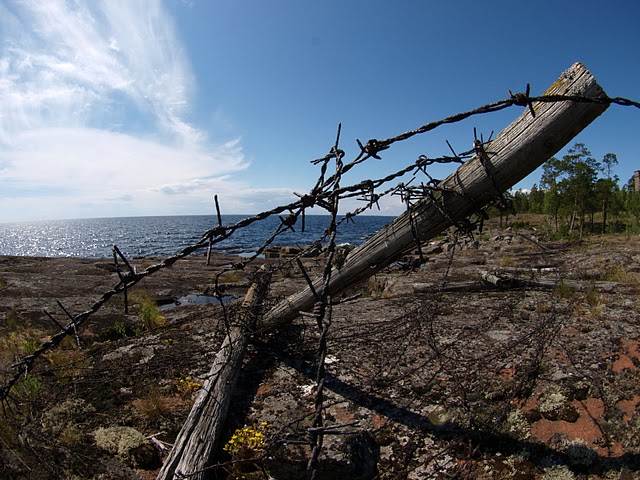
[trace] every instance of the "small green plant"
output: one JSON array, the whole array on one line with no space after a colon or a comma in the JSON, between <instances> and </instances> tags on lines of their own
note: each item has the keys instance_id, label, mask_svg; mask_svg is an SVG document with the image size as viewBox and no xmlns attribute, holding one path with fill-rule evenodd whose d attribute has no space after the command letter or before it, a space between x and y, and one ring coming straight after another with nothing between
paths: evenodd
<instances>
[{"instance_id":1,"label":"small green plant","mask_svg":"<svg viewBox=\"0 0 640 480\"><path fill-rule=\"evenodd\" d=\"M585 293L585 300L587 304L591 307L596 306L601 303L601 296L600 294L593 284L588 287Z\"/></svg>"},{"instance_id":2,"label":"small green plant","mask_svg":"<svg viewBox=\"0 0 640 480\"><path fill-rule=\"evenodd\" d=\"M70 349L63 349L60 348L49 351L46 355L47 360L49 363L55 376L60 379L65 379L77 377L87 366L87 358L85 352L74 348Z\"/></svg>"},{"instance_id":3,"label":"small green plant","mask_svg":"<svg viewBox=\"0 0 640 480\"><path fill-rule=\"evenodd\" d=\"M603 313L605 308L605 304L604 297L600 293L593 284L585 291L585 300L589 307L589 313L595 317L600 317Z\"/></svg>"},{"instance_id":4,"label":"small green plant","mask_svg":"<svg viewBox=\"0 0 640 480\"><path fill-rule=\"evenodd\" d=\"M41 345L40 341L34 338L24 338L20 343L19 347L22 352L26 355L30 355L38 349Z\"/></svg>"},{"instance_id":5,"label":"small green plant","mask_svg":"<svg viewBox=\"0 0 640 480\"><path fill-rule=\"evenodd\" d=\"M165 318L161 316L158 308L155 302L146 302L141 305L140 316L144 326L147 330L151 330L165 325Z\"/></svg>"},{"instance_id":6,"label":"small green plant","mask_svg":"<svg viewBox=\"0 0 640 480\"><path fill-rule=\"evenodd\" d=\"M554 290L555 295L560 298L570 299L575 296L576 291L574 287L563 282L557 284Z\"/></svg>"},{"instance_id":7,"label":"small green plant","mask_svg":"<svg viewBox=\"0 0 640 480\"><path fill-rule=\"evenodd\" d=\"M117 319L112 330L120 337L126 337L127 327L126 329L126 324L121 319Z\"/></svg>"},{"instance_id":8,"label":"small green plant","mask_svg":"<svg viewBox=\"0 0 640 480\"><path fill-rule=\"evenodd\" d=\"M44 337L44 333L36 329L26 328L27 329L13 331L5 337L0 338L0 352L7 354L11 353L12 356L21 356L30 355L38 349L41 345L40 338Z\"/></svg>"},{"instance_id":9,"label":"small green plant","mask_svg":"<svg viewBox=\"0 0 640 480\"><path fill-rule=\"evenodd\" d=\"M622 283L631 283L635 284L640 283L640 273L628 271L625 267L621 266L614 266L607 271L605 277L606 280L611 281Z\"/></svg>"},{"instance_id":10,"label":"small green plant","mask_svg":"<svg viewBox=\"0 0 640 480\"><path fill-rule=\"evenodd\" d=\"M132 295L132 301L133 301L139 304L139 310L138 315L142 323L144 330L150 331L163 326L166 324L165 318L161 315L156 302L152 295L144 291L135 291Z\"/></svg>"},{"instance_id":11,"label":"small green plant","mask_svg":"<svg viewBox=\"0 0 640 480\"><path fill-rule=\"evenodd\" d=\"M26 377L12 387L12 392L15 397L21 401L33 401L38 398L43 388L42 383L35 377L31 375L26 375Z\"/></svg>"}]
</instances>

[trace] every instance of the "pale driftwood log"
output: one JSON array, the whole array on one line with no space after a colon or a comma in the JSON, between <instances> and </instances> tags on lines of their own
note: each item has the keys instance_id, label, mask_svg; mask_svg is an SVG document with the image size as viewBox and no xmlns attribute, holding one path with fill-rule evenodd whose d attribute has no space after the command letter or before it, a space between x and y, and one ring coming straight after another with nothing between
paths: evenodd
<instances>
[{"instance_id":1,"label":"pale driftwood log","mask_svg":"<svg viewBox=\"0 0 640 480\"><path fill-rule=\"evenodd\" d=\"M501 275L495 272L490 272L486 271L481 273L481 277L483 281L491 284L497 287L502 289L506 289L511 288L517 284L517 279L513 277L506 275Z\"/></svg>"},{"instance_id":2,"label":"pale driftwood log","mask_svg":"<svg viewBox=\"0 0 640 480\"><path fill-rule=\"evenodd\" d=\"M458 281L460 282L434 283L416 283L412 284L413 293L426 293L449 292L465 292L478 291L495 290L494 286L483 283L479 281Z\"/></svg>"},{"instance_id":3,"label":"pale driftwood log","mask_svg":"<svg viewBox=\"0 0 640 480\"><path fill-rule=\"evenodd\" d=\"M421 242L428 241L490 202L533 171L563 147L606 109L606 104L567 102L556 103L534 103L535 119L527 108L521 115L498 135L496 139L485 146L486 155L477 155L444 180L440 185L445 191L436 195L436 202L426 199L419 202L410 210L401 215L370 239L350 253L342 267L332 272L329 292L334 296L368 278L416 246L413 230L417 231ZM593 76L582 64L576 63L560 76L543 95L581 95L589 97L600 97L605 95ZM302 291L289 297L274 307L262 320L264 327L276 327L286 324L298 316L299 312L311 309L316 299L309 287ZM313 281L316 291L320 288L322 277Z\"/></svg>"},{"instance_id":4,"label":"pale driftwood log","mask_svg":"<svg viewBox=\"0 0 640 480\"><path fill-rule=\"evenodd\" d=\"M478 270L479 275L483 281L502 289L530 287L537 288L555 288L560 286L564 286L577 291L585 291L591 288L598 290L610 292L619 284L617 282L601 281L584 281L568 279L563 278L557 275L553 277L541 277L537 275L532 275L532 270L528 272L524 270L500 268L490 271L482 270Z\"/></svg>"},{"instance_id":5,"label":"pale driftwood log","mask_svg":"<svg viewBox=\"0 0 640 480\"><path fill-rule=\"evenodd\" d=\"M213 462L213 456L222 432L236 380L241 369L244 353L250 336L254 329L258 313L269 287L271 276L263 267L257 279L252 285L244 299L239 320L231 326L227 335L214 360L206 381L198 394L194 404L178 436L170 453L157 477L158 480L167 480L177 478L186 478L198 480L207 478L210 473L207 469Z\"/></svg>"},{"instance_id":6,"label":"pale driftwood log","mask_svg":"<svg viewBox=\"0 0 640 480\"><path fill-rule=\"evenodd\" d=\"M516 235L525 240L529 241L543 250L548 251L552 250L536 240L533 239L528 236L521 233L516 232Z\"/></svg>"},{"instance_id":7,"label":"pale driftwood log","mask_svg":"<svg viewBox=\"0 0 640 480\"><path fill-rule=\"evenodd\" d=\"M509 278L493 274L489 272L481 273L481 281L465 281L446 283L416 283L412 284L413 293L459 292L463 292L494 290L497 288L502 290L527 288L550 289L554 289L563 286L573 290L582 292L591 288L598 291L611 292L618 286L618 282L595 282L579 281L556 278L523 278L513 277Z\"/></svg>"}]
</instances>

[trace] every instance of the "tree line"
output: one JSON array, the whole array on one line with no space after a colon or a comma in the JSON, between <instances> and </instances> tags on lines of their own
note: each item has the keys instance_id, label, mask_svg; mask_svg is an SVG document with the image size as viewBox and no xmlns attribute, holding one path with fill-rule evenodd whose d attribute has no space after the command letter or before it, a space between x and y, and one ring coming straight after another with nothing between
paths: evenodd
<instances>
[{"instance_id":1,"label":"tree line","mask_svg":"<svg viewBox=\"0 0 640 480\"><path fill-rule=\"evenodd\" d=\"M554 232L563 235L583 235L587 233L602 233L640 230L640 192L635 191L633 178L620 187L620 179L613 173L613 169L618 163L616 153L607 153L600 161L596 160L583 143L575 143L562 158L553 157L544 164L542 176L538 184L534 184L530 191L517 191L509 193L510 204L507 213L514 214L530 213L535 214L545 214Z\"/></svg>"}]
</instances>

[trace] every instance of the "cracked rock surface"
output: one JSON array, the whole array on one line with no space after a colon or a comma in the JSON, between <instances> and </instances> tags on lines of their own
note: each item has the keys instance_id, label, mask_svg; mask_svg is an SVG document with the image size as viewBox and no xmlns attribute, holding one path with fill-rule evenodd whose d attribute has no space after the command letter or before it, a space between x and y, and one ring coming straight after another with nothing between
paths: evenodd
<instances>
[{"instance_id":1,"label":"cracked rock surface","mask_svg":"<svg viewBox=\"0 0 640 480\"><path fill-rule=\"evenodd\" d=\"M323 410L325 437L317 478L605 479L640 478L640 238L632 236L594 237L581 242L551 242L536 236L544 249L512 232L498 230L473 241L441 239L426 249L426 264L411 272L396 264L344 295L362 294L358 299L334 306L328 340ZM160 300L211 293L218 271L237 260L217 256L209 267L202 257L190 257L142 281L131 293L130 312L125 315L121 295L110 302L80 329L80 350L72 338L36 362L32 374L17 385L0 429L0 478L153 478L186 417L226 331L224 314L233 315L237 302L186 304L161 310L162 322L144 327L135 290ZM281 331L256 334L249 346L227 421L227 440L237 428L268 423L259 465L242 471L229 463L217 472L219 478L305 478L316 391L318 330L312 318L300 318ZM118 280L108 260L0 257L0 357L3 379L8 379L15 356L28 352L58 329L41 311L45 309L64 322L57 299L73 314L85 310ZM281 259L268 259L277 268L266 308L306 285L298 270L280 265ZM523 277L553 279L557 286L498 289L482 284L478 268ZM242 298L250 282L252 267L220 277L227 294ZM323 258L303 259L311 275L321 273ZM135 260L138 270L154 262L153 258ZM432 285L422 293L414 293L414 284ZM232 460L221 448L220 462Z\"/></svg>"}]
</instances>

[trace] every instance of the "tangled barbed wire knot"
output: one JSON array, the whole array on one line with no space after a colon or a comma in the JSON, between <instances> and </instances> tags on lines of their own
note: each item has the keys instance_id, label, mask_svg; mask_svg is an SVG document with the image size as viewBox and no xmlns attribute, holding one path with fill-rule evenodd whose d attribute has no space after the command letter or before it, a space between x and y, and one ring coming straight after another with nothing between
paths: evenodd
<instances>
[{"instance_id":1,"label":"tangled barbed wire knot","mask_svg":"<svg viewBox=\"0 0 640 480\"><path fill-rule=\"evenodd\" d=\"M535 114L530 97L530 85L528 82L527 84L525 93L512 93L511 90L508 90L510 98L513 102L516 105L524 107L528 107L533 118L535 118Z\"/></svg>"},{"instance_id":2,"label":"tangled barbed wire knot","mask_svg":"<svg viewBox=\"0 0 640 480\"><path fill-rule=\"evenodd\" d=\"M301 196L300 197L303 209L310 208L314 206L316 202L315 196L310 194L305 194Z\"/></svg>"},{"instance_id":3,"label":"tangled barbed wire knot","mask_svg":"<svg viewBox=\"0 0 640 480\"><path fill-rule=\"evenodd\" d=\"M370 139L364 146L359 139L355 139L362 153L366 154L366 156L375 158L381 160L382 158L378 154L379 152L389 148L389 145L385 142L374 139Z\"/></svg>"},{"instance_id":4,"label":"tangled barbed wire knot","mask_svg":"<svg viewBox=\"0 0 640 480\"><path fill-rule=\"evenodd\" d=\"M285 228L285 230L290 230L294 232L295 233L293 226L296 224L298 216L294 213L291 213L285 217L279 216L280 219L282 224Z\"/></svg>"}]
</instances>

